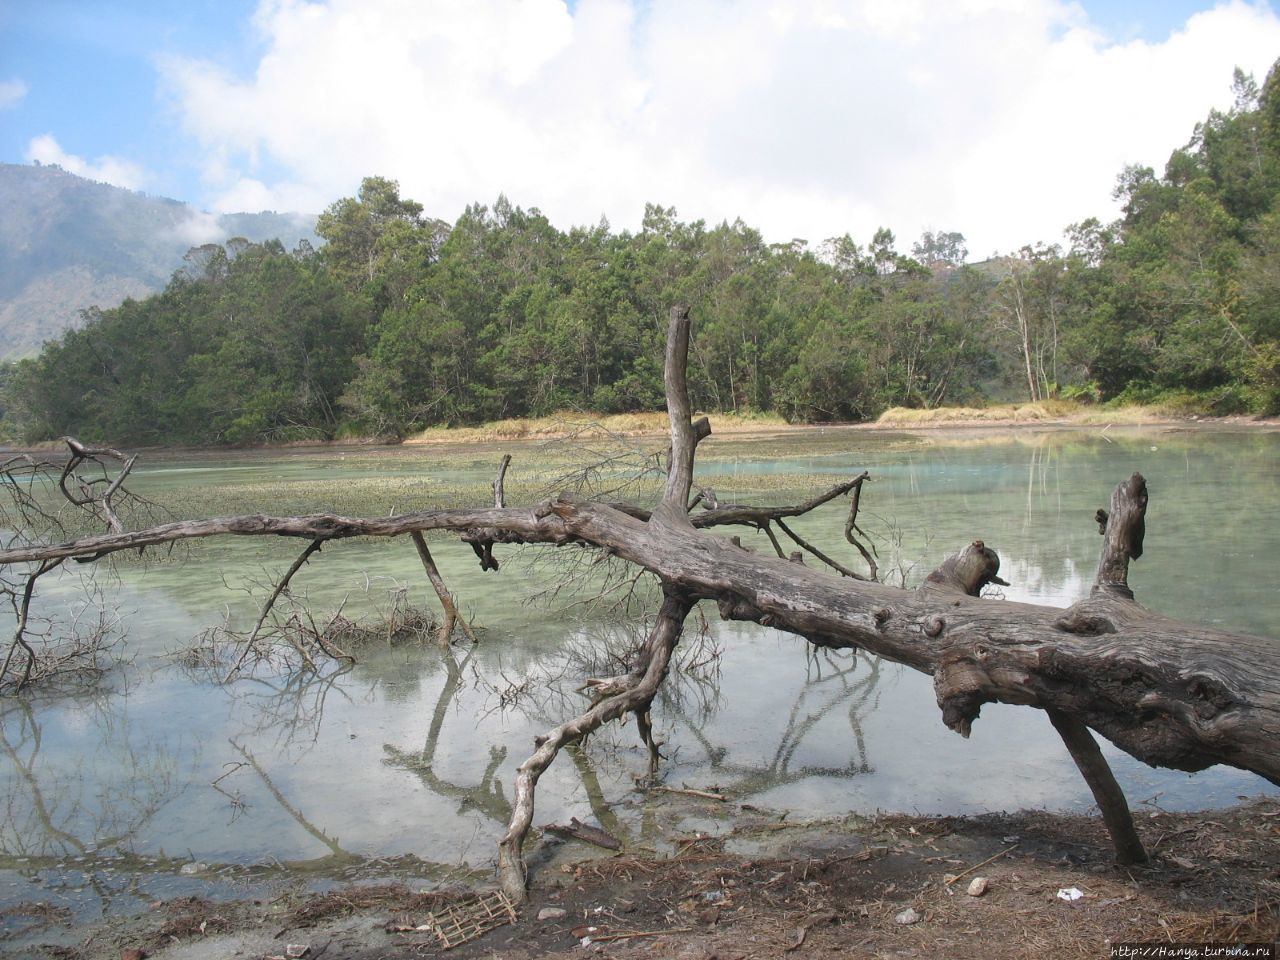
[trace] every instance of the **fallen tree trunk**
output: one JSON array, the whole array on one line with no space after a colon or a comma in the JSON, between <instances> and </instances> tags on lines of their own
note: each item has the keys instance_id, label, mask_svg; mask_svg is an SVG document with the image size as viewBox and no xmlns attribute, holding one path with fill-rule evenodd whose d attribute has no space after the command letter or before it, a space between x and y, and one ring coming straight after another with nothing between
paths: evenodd
<instances>
[{"instance_id":1,"label":"fallen tree trunk","mask_svg":"<svg viewBox=\"0 0 1280 960\"><path fill-rule=\"evenodd\" d=\"M258 515L171 523L136 532L90 537L64 544L0 551L0 564L102 556L118 551L218 535L274 535L328 540L442 530L503 543L591 544L643 568L695 598L717 600L724 618L753 621L803 636L818 646L857 647L933 675L947 726L967 734L983 703L996 701L1055 708L1080 717L1122 749L1151 764L1191 771L1224 762L1280 782L1280 642L1172 621L1112 593L1096 592L1067 610L974 597L962 588L931 581L914 591L833 576L822 570L747 551L689 526L640 521L608 505L561 497L529 507L438 510L369 520L324 514L279 518Z\"/></svg>"},{"instance_id":2,"label":"fallen tree trunk","mask_svg":"<svg viewBox=\"0 0 1280 960\"><path fill-rule=\"evenodd\" d=\"M1280 785L1280 642L1230 633L1168 619L1139 606L1127 584L1128 562L1141 556L1147 498L1145 481L1137 474L1117 486L1108 511L1098 511L1104 544L1093 591L1067 610L980 597L983 586L998 580L999 557L978 539L944 563L915 591L851 579L781 558L751 552L704 530L733 521L762 528L805 509L720 507L689 514L695 448L709 428L691 421L683 381L689 334L687 311L675 309L668 334L667 383L672 429L670 466L662 503L652 512L559 496L528 507L506 507L495 483L495 507L427 511L384 518L243 516L179 522L54 544L36 544L0 551L0 566L97 559L115 552L210 536L289 536L324 542L359 536L393 536L450 530L472 543L486 568L496 568L493 544L579 544L597 548L656 575L667 597L641 662L628 677L599 682L594 708L550 732L521 770L512 825L502 843L502 880L514 896L524 887L524 868L519 849L532 818L533 787L560 748L627 711L645 716L689 608L700 599L715 600L723 618L750 621L796 634L821 647L860 648L932 675L944 724L967 737L984 703L1002 702L1046 709L1095 793L1123 861L1145 858L1123 798L1088 730L1094 730L1131 755L1153 765L1192 771L1221 763L1248 770ZM861 477L817 501L853 491Z\"/></svg>"}]
</instances>

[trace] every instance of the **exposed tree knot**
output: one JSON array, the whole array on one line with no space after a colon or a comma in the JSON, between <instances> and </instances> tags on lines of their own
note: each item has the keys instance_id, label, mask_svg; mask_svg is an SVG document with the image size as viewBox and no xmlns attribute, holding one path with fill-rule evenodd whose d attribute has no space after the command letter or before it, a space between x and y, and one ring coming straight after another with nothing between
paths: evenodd
<instances>
[{"instance_id":1,"label":"exposed tree knot","mask_svg":"<svg viewBox=\"0 0 1280 960\"><path fill-rule=\"evenodd\" d=\"M872 615L877 628L882 628L892 617L892 611L885 607L879 607L874 610Z\"/></svg>"},{"instance_id":2,"label":"exposed tree knot","mask_svg":"<svg viewBox=\"0 0 1280 960\"><path fill-rule=\"evenodd\" d=\"M804 556L802 551L793 551L788 558L791 563L803 565L804 563Z\"/></svg>"},{"instance_id":3,"label":"exposed tree knot","mask_svg":"<svg viewBox=\"0 0 1280 960\"><path fill-rule=\"evenodd\" d=\"M1098 525L1098 531L1100 535L1105 535L1109 517L1108 513L1105 509L1099 508L1096 512L1094 517L1095 521Z\"/></svg>"},{"instance_id":4,"label":"exposed tree knot","mask_svg":"<svg viewBox=\"0 0 1280 960\"><path fill-rule=\"evenodd\" d=\"M923 625L923 629L926 635L930 637L937 637L942 633L946 626L946 619L936 614L927 618Z\"/></svg>"},{"instance_id":5,"label":"exposed tree knot","mask_svg":"<svg viewBox=\"0 0 1280 960\"><path fill-rule=\"evenodd\" d=\"M981 706L991 699L987 692L993 684L986 671L970 653L957 653L950 656L944 656L934 674L934 685L937 702L942 711L944 724L965 738L969 737L973 723L980 715Z\"/></svg>"},{"instance_id":6,"label":"exposed tree knot","mask_svg":"<svg viewBox=\"0 0 1280 960\"><path fill-rule=\"evenodd\" d=\"M1190 679L1187 687L1188 693L1196 702L1194 706L1197 716L1203 719L1208 719L1235 705L1235 700L1230 696L1219 682L1208 677L1198 676Z\"/></svg>"},{"instance_id":7,"label":"exposed tree knot","mask_svg":"<svg viewBox=\"0 0 1280 960\"><path fill-rule=\"evenodd\" d=\"M718 599L717 606L722 620L752 621L761 622L765 614L759 608L745 598L729 596Z\"/></svg>"},{"instance_id":8,"label":"exposed tree knot","mask_svg":"<svg viewBox=\"0 0 1280 960\"><path fill-rule=\"evenodd\" d=\"M1054 627L1064 632L1082 636L1094 636L1118 632L1115 624L1107 617L1097 614L1091 614L1080 611L1068 610L1063 616L1054 621Z\"/></svg>"}]
</instances>

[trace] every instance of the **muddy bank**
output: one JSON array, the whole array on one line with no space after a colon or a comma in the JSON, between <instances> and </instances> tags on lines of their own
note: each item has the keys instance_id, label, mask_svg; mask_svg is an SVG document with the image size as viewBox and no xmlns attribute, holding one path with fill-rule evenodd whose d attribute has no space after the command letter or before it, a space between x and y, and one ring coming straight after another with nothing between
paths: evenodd
<instances>
[{"instance_id":1,"label":"muddy bank","mask_svg":"<svg viewBox=\"0 0 1280 960\"><path fill-rule=\"evenodd\" d=\"M460 888L423 893L402 884L371 881L309 896L285 891L275 897L217 902L191 897L154 902L146 912L73 930L54 907L32 903L11 909L1 921L10 956L102 960L144 955L173 960L236 957L414 958L446 955L459 958L612 957L750 958L856 956L991 958L1107 956L1107 942L1276 941L1280 930L1280 802L1264 799L1226 810L1176 815L1156 810L1140 813L1141 832L1154 857L1147 867L1116 868L1097 818L1028 812L970 817L912 817L896 815L806 823L738 809L724 831L675 835L666 854L629 849L613 854L575 842L535 846L531 902L512 913L488 891ZM725 817L723 806L690 798L683 802L688 816Z\"/></svg>"}]
</instances>

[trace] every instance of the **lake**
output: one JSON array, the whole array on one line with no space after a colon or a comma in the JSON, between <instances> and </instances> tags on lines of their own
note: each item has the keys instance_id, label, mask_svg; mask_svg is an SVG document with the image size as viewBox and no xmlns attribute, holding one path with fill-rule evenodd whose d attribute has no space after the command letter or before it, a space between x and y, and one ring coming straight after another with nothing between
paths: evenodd
<instances>
[{"instance_id":1,"label":"lake","mask_svg":"<svg viewBox=\"0 0 1280 960\"><path fill-rule=\"evenodd\" d=\"M117 648L129 658L95 690L74 695L35 694L0 702L0 906L29 898L61 903L86 916L140 908L159 895L242 895L256 884L400 875L426 883L490 876L497 841L505 829L514 770L532 749L533 736L582 710L581 679L619 671L615 658L641 635L651 589L582 563L583 550L498 546L501 572L483 574L466 544L431 540L440 569L481 638L479 645L394 644L366 637L353 668L297 674L268 661L232 683L218 683L235 653L195 639L220 624L251 627L270 581L298 555L299 543L226 538L143 563L126 561L96 579L126 634ZM1089 589L1101 542L1092 518L1117 482L1140 469L1152 492L1145 554L1129 574L1138 601L1167 615L1228 630L1274 635L1280 546L1280 431L1190 425L1186 427L901 434L835 428L775 436L713 437L700 448L698 478L725 502L794 502L868 469L862 516L888 582L917 585L944 557L977 537L999 551L1008 599L1066 606ZM654 709L667 785L719 790L739 802L804 818L893 811L946 814L1019 809L1088 810L1093 799L1041 711L989 704L966 741L943 727L929 677L859 654L815 654L797 638L752 625L724 624L706 603L689 621L680 665ZM644 450L593 473L584 468L616 445L596 436L569 449L536 443L143 456L133 487L179 516L321 511L368 515L485 501L501 453L512 453L507 502L527 502L577 475L604 489L622 481ZM636 789L648 759L631 724L605 729L582 750L566 751L540 781L535 825L578 819L600 824L631 845L663 849L680 829L723 830L723 825L686 816L676 825L654 795ZM295 578L292 591L320 623L334 614L370 623L412 607L437 610L411 542L329 543ZM1221 767L1193 775L1149 768L1103 744L1132 805L1182 810L1229 805L1239 797L1279 792L1257 776ZM857 559L842 538L843 499L796 522L799 534L852 566ZM44 608L76 615L82 585L71 575L40 587ZM768 551L768 541L747 531L744 543Z\"/></svg>"}]
</instances>

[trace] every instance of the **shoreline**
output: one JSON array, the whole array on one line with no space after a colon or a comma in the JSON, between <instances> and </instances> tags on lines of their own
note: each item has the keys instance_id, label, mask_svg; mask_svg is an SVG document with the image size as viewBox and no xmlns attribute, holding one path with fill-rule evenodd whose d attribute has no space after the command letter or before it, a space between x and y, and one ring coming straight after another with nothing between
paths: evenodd
<instances>
[{"instance_id":1,"label":"shoreline","mask_svg":"<svg viewBox=\"0 0 1280 960\"><path fill-rule=\"evenodd\" d=\"M78 924L47 904L20 904L5 911L15 955L95 960L148 956L161 960L225 957L331 956L356 960L404 960L445 955L470 960L531 960L535 957L710 958L945 956L960 960L1107 956L1109 942L1274 942L1280 934L1280 799L1255 799L1229 808L1183 813L1144 809L1138 821L1152 861L1137 867L1117 867L1099 816L1031 811L953 817L891 814L792 823L758 808L681 797L672 801L670 815L718 819L720 830L678 828L667 854L637 848L610 853L573 841L532 843L530 901L486 931L445 952L431 922L448 911L475 914L479 895L492 896L492 887L454 887L426 891L389 873L318 890L286 889L269 896L210 899L194 894L152 901L137 911ZM969 886L979 876L986 881L976 896Z\"/></svg>"},{"instance_id":2,"label":"shoreline","mask_svg":"<svg viewBox=\"0 0 1280 960\"><path fill-rule=\"evenodd\" d=\"M1280 431L1280 417L1244 416L1168 416L1135 418L1118 409L1114 418L1099 416L1097 410L1077 415L1050 417L942 417L924 420L888 420L799 424L726 418L710 415L713 437L747 440L757 437L778 437L845 432L853 434L949 434L964 438L1005 432L1028 433L1073 430L1113 430L1226 429L1265 432ZM349 437L325 440L300 440L273 444L224 446L190 445L125 446L130 452L147 453L162 451L209 454L251 452L267 453L333 449L409 449L417 447L460 446L528 442L548 442L568 439L576 433L602 423L600 431L625 439L661 441L667 434L666 424L614 431L606 422L584 417L560 429L536 428L496 429L492 426L436 428L398 441L369 437ZM30 444L0 444L0 454L46 453L65 449L59 439ZM666 414L651 414L665 421ZM517 424L524 421L502 421Z\"/></svg>"}]
</instances>

